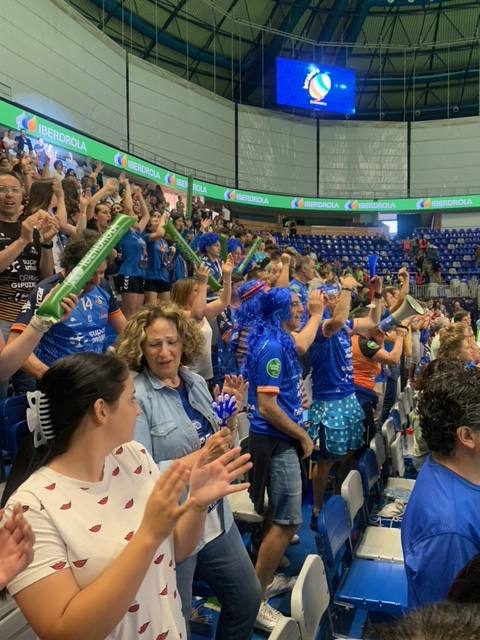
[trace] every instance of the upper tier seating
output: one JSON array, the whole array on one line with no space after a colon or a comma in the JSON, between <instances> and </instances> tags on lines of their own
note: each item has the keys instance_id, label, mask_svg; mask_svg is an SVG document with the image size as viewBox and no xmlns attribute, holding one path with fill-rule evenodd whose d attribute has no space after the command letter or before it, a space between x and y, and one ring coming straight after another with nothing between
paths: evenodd
<instances>
[{"instance_id":1,"label":"upper tier seating","mask_svg":"<svg viewBox=\"0 0 480 640\"><path fill-rule=\"evenodd\" d=\"M332 261L337 258L343 265L359 265L366 269L368 255L375 254L379 255L377 271L380 275L389 271L394 274L403 266L407 266L411 273L415 272L414 260L409 256L405 258L401 240L386 240L371 236L337 236L305 235L292 238L285 238L276 233L277 240L282 248L292 246L303 254L308 247L316 252L320 260ZM423 237L438 249L438 258L442 268L443 280L448 283L455 280L466 282L472 278L480 278L480 269L475 262L475 247L480 244L480 228L473 229L456 229L434 230L416 229L412 236Z\"/></svg>"}]
</instances>

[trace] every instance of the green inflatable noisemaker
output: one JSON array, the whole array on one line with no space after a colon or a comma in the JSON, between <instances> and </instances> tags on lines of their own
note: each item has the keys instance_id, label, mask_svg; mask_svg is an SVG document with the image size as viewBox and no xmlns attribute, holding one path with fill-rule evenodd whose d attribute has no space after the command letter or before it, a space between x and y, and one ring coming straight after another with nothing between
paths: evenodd
<instances>
[{"instance_id":1,"label":"green inflatable noisemaker","mask_svg":"<svg viewBox=\"0 0 480 640\"><path fill-rule=\"evenodd\" d=\"M238 274L242 275L252 259L263 239L258 236L254 241L250 249L242 262L236 270Z\"/></svg>"},{"instance_id":2,"label":"green inflatable noisemaker","mask_svg":"<svg viewBox=\"0 0 480 640\"><path fill-rule=\"evenodd\" d=\"M115 219L111 226L103 234L74 268L51 296L41 304L37 312L38 315L51 318L57 321L65 314L61 306L61 300L70 294L78 294L86 283L91 279L101 263L105 260L128 230L135 224L135 219L128 215L120 214Z\"/></svg>"},{"instance_id":3,"label":"green inflatable noisemaker","mask_svg":"<svg viewBox=\"0 0 480 640\"><path fill-rule=\"evenodd\" d=\"M226 261L228 256L228 236L224 234L220 234L221 255L221 259L222 261Z\"/></svg>"},{"instance_id":4,"label":"green inflatable noisemaker","mask_svg":"<svg viewBox=\"0 0 480 640\"><path fill-rule=\"evenodd\" d=\"M191 262L197 269L201 263L199 256L195 253L183 237L174 226L170 219L165 223L165 230L167 234L175 243L185 259ZM215 292L220 290L221 286L215 278L210 274L208 278L208 284L211 290Z\"/></svg>"}]
</instances>

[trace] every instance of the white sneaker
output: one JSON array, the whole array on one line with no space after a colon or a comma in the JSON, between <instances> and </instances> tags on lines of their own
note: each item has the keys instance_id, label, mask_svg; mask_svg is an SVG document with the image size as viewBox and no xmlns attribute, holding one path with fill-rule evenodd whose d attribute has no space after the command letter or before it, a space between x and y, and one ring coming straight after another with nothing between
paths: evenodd
<instances>
[{"instance_id":1,"label":"white sneaker","mask_svg":"<svg viewBox=\"0 0 480 640\"><path fill-rule=\"evenodd\" d=\"M283 574L275 574L275 575L271 583L267 586L266 591L266 600L267 600L281 594L292 590L294 586L298 576L287 576Z\"/></svg>"},{"instance_id":2,"label":"white sneaker","mask_svg":"<svg viewBox=\"0 0 480 640\"><path fill-rule=\"evenodd\" d=\"M281 619L284 618L283 614L272 607L265 601L261 602L254 626L257 628L270 633Z\"/></svg>"},{"instance_id":3,"label":"white sneaker","mask_svg":"<svg viewBox=\"0 0 480 640\"><path fill-rule=\"evenodd\" d=\"M297 544L300 542L300 538L298 534L294 534L291 539L290 543L288 544L293 545Z\"/></svg>"}]
</instances>

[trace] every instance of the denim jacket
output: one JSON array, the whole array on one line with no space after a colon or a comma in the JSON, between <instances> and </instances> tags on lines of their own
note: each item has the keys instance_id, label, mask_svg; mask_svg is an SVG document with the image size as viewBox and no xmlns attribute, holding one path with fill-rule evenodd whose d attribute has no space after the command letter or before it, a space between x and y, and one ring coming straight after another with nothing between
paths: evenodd
<instances>
[{"instance_id":1,"label":"denim jacket","mask_svg":"<svg viewBox=\"0 0 480 640\"><path fill-rule=\"evenodd\" d=\"M137 418L135 430L135 440L142 443L162 470L168 467L172 460L185 456L199 449L200 445L197 430L184 410L179 393L163 383L146 368L134 378L136 397L142 412ZM219 429L217 419L211 407L211 396L205 380L185 367L180 367L179 374L186 388L190 405L205 417L215 431ZM227 501L223 499L223 508L225 532L229 530L233 522L233 517Z\"/></svg>"}]
</instances>

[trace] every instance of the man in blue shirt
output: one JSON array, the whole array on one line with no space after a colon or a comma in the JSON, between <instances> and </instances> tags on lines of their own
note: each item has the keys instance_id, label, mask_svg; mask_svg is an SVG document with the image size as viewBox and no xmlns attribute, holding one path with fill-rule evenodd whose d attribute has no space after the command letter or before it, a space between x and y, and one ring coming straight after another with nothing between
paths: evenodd
<instances>
[{"instance_id":1,"label":"man in blue shirt","mask_svg":"<svg viewBox=\"0 0 480 640\"><path fill-rule=\"evenodd\" d=\"M304 309L301 321L301 326L304 327L308 320L308 311L307 307L308 299L308 284L315 276L315 262L310 256L302 256L296 261L294 278L290 282L290 287L299 297Z\"/></svg>"},{"instance_id":2,"label":"man in blue shirt","mask_svg":"<svg viewBox=\"0 0 480 640\"><path fill-rule=\"evenodd\" d=\"M245 367L246 376L249 381L248 408L250 423L249 447L254 465L250 475L252 500L258 513L263 513L265 491L267 491L269 503L266 519L267 524L258 551L256 570L262 589L262 602L257 618L256 626L266 631L273 630L281 615L266 602L269 597L292 588L293 583L284 576L274 576L286 549L301 522L301 505L302 485L300 459L311 455L313 444L303 425L303 411L301 395L301 370L297 355L297 347L290 333L300 328L303 307L297 295L287 288L276 288L263 295L259 304L259 316L256 323L250 327L249 346ZM323 303L318 319L319 323L323 309Z\"/></svg>"},{"instance_id":3,"label":"man in blue shirt","mask_svg":"<svg viewBox=\"0 0 480 640\"><path fill-rule=\"evenodd\" d=\"M30 375L39 379L56 360L71 354L88 351L95 352L103 352L107 345L106 331L108 324L117 333L121 332L126 324L126 320L115 299L113 293L104 279L107 262L105 259L85 287L79 298L77 306L67 320L56 324L45 334L33 353L22 368ZM9 341L16 339L24 330L48 293L57 285L62 282L99 238L99 233L88 230L81 235L75 236L66 245L62 258L63 271L42 281L35 287L12 327Z\"/></svg>"},{"instance_id":4,"label":"man in blue shirt","mask_svg":"<svg viewBox=\"0 0 480 640\"><path fill-rule=\"evenodd\" d=\"M408 604L413 608L444 600L458 572L475 556L480 553L480 370L467 368L460 362L439 359L429 365L431 371L421 391L419 410L423 437L431 452L420 472L408 503L402 524L402 542L408 585Z\"/></svg>"},{"instance_id":5,"label":"man in blue shirt","mask_svg":"<svg viewBox=\"0 0 480 640\"><path fill-rule=\"evenodd\" d=\"M321 509L330 471L335 463L342 463L338 479L340 483L353 452L362 446L364 434L364 413L355 395L352 356L351 333L361 333L367 336L376 329L380 319L381 309L381 281L378 277L371 280L375 290L375 305L368 318L348 319L350 309L352 292L359 284L353 276L346 276L340 279L341 285L322 285L326 296L326 314L310 349L312 369L312 404L309 416L309 429L311 437L319 444L314 455L315 463L312 476L314 499L312 514L311 527L315 530L317 526L317 517Z\"/></svg>"}]
</instances>

